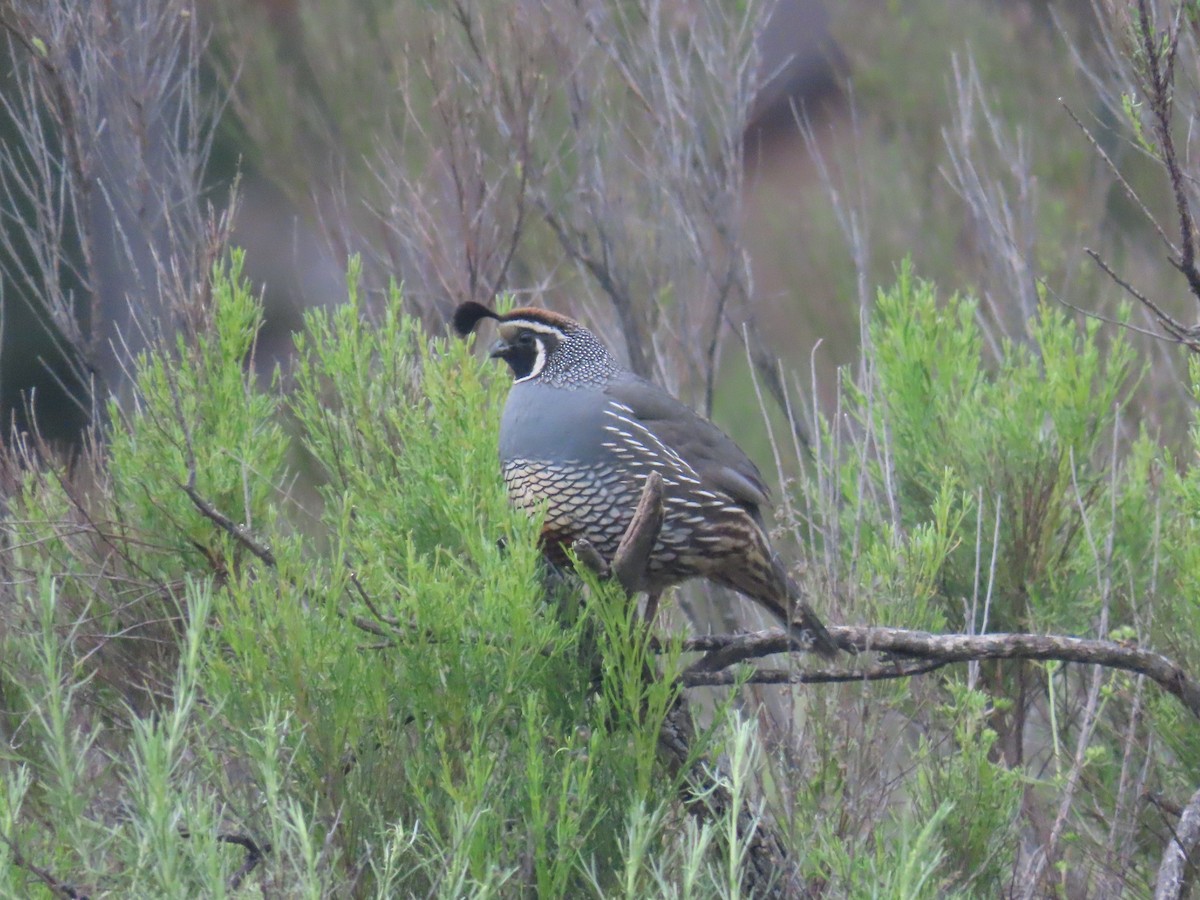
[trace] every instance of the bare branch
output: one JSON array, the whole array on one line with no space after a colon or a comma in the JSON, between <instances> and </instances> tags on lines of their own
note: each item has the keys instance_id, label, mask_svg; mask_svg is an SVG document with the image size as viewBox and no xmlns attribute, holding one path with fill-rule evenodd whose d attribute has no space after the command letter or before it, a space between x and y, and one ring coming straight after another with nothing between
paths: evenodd
<instances>
[{"instance_id":1,"label":"bare branch","mask_svg":"<svg viewBox=\"0 0 1200 900\"><path fill-rule=\"evenodd\" d=\"M195 472L194 467L189 473L189 479L181 487L199 512L244 546L255 556L273 569L276 565L276 560L270 548L259 540L250 529L243 525L234 522L197 492L195 485Z\"/></svg>"},{"instance_id":2,"label":"bare branch","mask_svg":"<svg viewBox=\"0 0 1200 900\"><path fill-rule=\"evenodd\" d=\"M649 557L662 526L664 513L662 478L657 472L652 472L647 478L633 516L623 535L611 562L604 559L590 542L585 539L576 540L571 546L580 562L602 579L615 577L626 592L632 595L639 590L644 579Z\"/></svg>"},{"instance_id":3,"label":"bare branch","mask_svg":"<svg viewBox=\"0 0 1200 900\"><path fill-rule=\"evenodd\" d=\"M1200 352L1200 333L1180 323L1150 299L1117 274L1097 252L1090 248L1083 249L1111 279L1152 313L1162 327L1176 341L1185 345L1193 352Z\"/></svg>"},{"instance_id":4,"label":"bare branch","mask_svg":"<svg viewBox=\"0 0 1200 900\"><path fill-rule=\"evenodd\" d=\"M0 207L7 209L0 232L0 262L16 300L28 306L68 371L69 394L89 414L109 394L127 400L129 366L139 351L195 319L211 268L214 224L224 218L205 202L204 176L220 106L202 87L199 61L207 40L191 0L145 0L103 5L20 0L2 5L0 20L13 60L13 88L0 98L0 112L15 134L0 150ZM228 228L226 220L216 231L221 248Z\"/></svg>"},{"instance_id":5,"label":"bare branch","mask_svg":"<svg viewBox=\"0 0 1200 900\"><path fill-rule=\"evenodd\" d=\"M1185 277L1194 296L1200 301L1200 273L1196 266L1196 242L1195 227L1184 185L1184 177L1179 164L1171 129L1175 57L1180 31L1179 17L1183 15L1183 4L1178 7L1175 24L1168 33L1169 38L1165 61L1158 45L1158 36L1152 27L1147 0L1138 0L1138 35L1142 43L1149 81L1149 97L1156 134L1162 154L1162 162L1167 171L1179 220L1180 236L1179 259L1171 261Z\"/></svg>"},{"instance_id":6,"label":"bare branch","mask_svg":"<svg viewBox=\"0 0 1200 900\"><path fill-rule=\"evenodd\" d=\"M908 662L892 661L855 670L836 669L752 668L748 673L730 669L718 671L707 671L697 668L690 668L681 675L681 684L687 688L705 686L732 686L740 684L829 684L892 680L926 674L948 665L947 661L930 661Z\"/></svg>"},{"instance_id":7,"label":"bare branch","mask_svg":"<svg viewBox=\"0 0 1200 900\"><path fill-rule=\"evenodd\" d=\"M595 548L590 541L581 538L573 542L572 548L581 563L603 580L611 577L612 571L611 567Z\"/></svg>"},{"instance_id":8,"label":"bare branch","mask_svg":"<svg viewBox=\"0 0 1200 900\"><path fill-rule=\"evenodd\" d=\"M1155 900L1182 900L1188 893L1196 865L1194 855L1200 840L1200 790L1197 790L1180 813L1180 820L1163 852L1155 883Z\"/></svg>"},{"instance_id":9,"label":"bare branch","mask_svg":"<svg viewBox=\"0 0 1200 900\"><path fill-rule=\"evenodd\" d=\"M73 887L54 876L50 871L31 862L22 854L15 841L6 835L0 834L0 840L9 847L13 863L17 866L28 870L44 883L55 896L66 898L70 900L89 900L90 895Z\"/></svg>"},{"instance_id":10,"label":"bare branch","mask_svg":"<svg viewBox=\"0 0 1200 900\"><path fill-rule=\"evenodd\" d=\"M228 885L229 891L236 891L241 885L249 874L255 869L266 853L270 852L272 848L269 842L265 843L261 847L248 837L243 835L222 833L217 835L217 841L241 846L247 852L242 864L229 878Z\"/></svg>"},{"instance_id":11,"label":"bare branch","mask_svg":"<svg viewBox=\"0 0 1200 900\"><path fill-rule=\"evenodd\" d=\"M1149 222L1165 245L1173 251L1175 248L1156 218L1147 206L1144 200L1134 189L1108 153L1100 144L1093 133L1083 123L1067 103L1060 98L1060 104L1083 134L1096 154L1101 158L1109 172L1121 187L1127 198L1138 207L1145 219Z\"/></svg>"},{"instance_id":12,"label":"bare branch","mask_svg":"<svg viewBox=\"0 0 1200 900\"><path fill-rule=\"evenodd\" d=\"M231 892L238 890L246 878L272 849L270 842L264 842L261 846L250 837L239 833L222 833L216 834L216 841L220 843L226 843L242 847L247 852L242 865L229 877L228 888ZM179 831L180 838L189 839L193 836L188 829L182 827Z\"/></svg>"},{"instance_id":13,"label":"bare branch","mask_svg":"<svg viewBox=\"0 0 1200 900\"><path fill-rule=\"evenodd\" d=\"M1001 633L979 635L939 634L876 626L831 626L826 627L839 648L852 652L879 652L944 664L989 659L1053 660L1094 665L1142 674L1179 699L1192 714L1200 718L1200 684L1176 663L1159 653L1117 642L1052 635ZM721 653L724 666L791 650L791 639L781 628L735 635L707 635L684 640L683 650ZM843 678L826 680L855 680L855 670L845 670Z\"/></svg>"},{"instance_id":14,"label":"bare branch","mask_svg":"<svg viewBox=\"0 0 1200 900\"><path fill-rule=\"evenodd\" d=\"M379 610L359 580L356 572L352 570L347 574L359 597L377 621L389 627L393 630L401 626L400 620L393 616L386 615ZM373 633L382 635L388 633L381 630Z\"/></svg>"},{"instance_id":15,"label":"bare branch","mask_svg":"<svg viewBox=\"0 0 1200 900\"><path fill-rule=\"evenodd\" d=\"M1117 328L1161 342L1172 344L1182 343L1180 339L1169 335L1165 335L1159 332L1137 326L1117 318L1084 308L1070 302L1063 297L1043 280L1039 283L1048 296L1064 307L1086 318L1094 319Z\"/></svg>"}]
</instances>

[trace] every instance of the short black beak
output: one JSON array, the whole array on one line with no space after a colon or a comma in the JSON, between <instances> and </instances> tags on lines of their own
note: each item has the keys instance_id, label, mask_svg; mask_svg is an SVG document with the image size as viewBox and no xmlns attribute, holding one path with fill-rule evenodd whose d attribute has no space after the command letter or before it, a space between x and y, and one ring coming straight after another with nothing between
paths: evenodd
<instances>
[{"instance_id":1,"label":"short black beak","mask_svg":"<svg viewBox=\"0 0 1200 900\"><path fill-rule=\"evenodd\" d=\"M505 339L499 339L491 345L489 352L489 357L504 359L512 349L510 344Z\"/></svg>"}]
</instances>

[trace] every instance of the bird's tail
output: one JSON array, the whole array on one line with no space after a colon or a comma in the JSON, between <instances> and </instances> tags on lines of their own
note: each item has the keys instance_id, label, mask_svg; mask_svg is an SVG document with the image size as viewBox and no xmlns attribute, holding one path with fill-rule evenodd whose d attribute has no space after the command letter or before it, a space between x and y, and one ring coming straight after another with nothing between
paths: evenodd
<instances>
[{"instance_id":1,"label":"bird's tail","mask_svg":"<svg viewBox=\"0 0 1200 900\"><path fill-rule=\"evenodd\" d=\"M834 659L838 656L839 648L819 618L808 603L800 598L793 602L791 621L787 623L794 636L803 641L811 640L812 649L826 659Z\"/></svg>"},{"instance_id":2,"label":"bird's tail","mask_svg":"<svg viewBox=\"0 0 1200 900\"><path fill-rule=\"evenodd\" d=\"M800 586L789 576L785 575L787 588L789 609L784 621L795 637L804 642L811 641L811 648L827 660L837 658L839 648L819 617L808 603Z\"/></svg>"},{"instance_id":3,"label":"bird's tail","mask_svg":"<svg viewBox=\"0 0 1200 900\"><path fill-rule=\"evenodd\" d=\"M765 553L754 558L757 565L745 565L732 572L724 571L708 576L714 581L741 593L758 603L789 629L796 640L827 659L836 658L839 648L805 597L805 593L788 574L785 565L777 555Z\"/></svg>"}]
</instances>

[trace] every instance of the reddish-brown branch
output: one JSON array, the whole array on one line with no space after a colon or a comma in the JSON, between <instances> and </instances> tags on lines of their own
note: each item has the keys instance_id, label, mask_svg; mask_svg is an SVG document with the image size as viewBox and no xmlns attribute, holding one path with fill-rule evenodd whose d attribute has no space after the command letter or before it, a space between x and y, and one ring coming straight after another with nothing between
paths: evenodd
<instances>
[{"instance_id":1,"label":"reddish-brown branch","mask_svg":"<svg viewBox=\"0 0 1200 900\"><path fill-rule=\"evenodd\" d=\"M634 593L644 580L650 556L664 520L664 490L662 478L657 472L651 472L647 477L639 502L633 517L620 542L611 564L612 573L627 592Z\"/></svg>"}]
</instances>

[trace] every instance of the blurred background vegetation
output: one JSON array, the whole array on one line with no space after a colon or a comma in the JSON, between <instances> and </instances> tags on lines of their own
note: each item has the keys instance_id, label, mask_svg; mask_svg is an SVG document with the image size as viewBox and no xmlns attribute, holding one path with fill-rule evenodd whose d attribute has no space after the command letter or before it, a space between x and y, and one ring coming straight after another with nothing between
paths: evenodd
<instances>
[{"instance_id":1,"label":"blurred background vegetation","mask_svg":"<svg viewBox=\"0 0 1200 900\"><path fill-rule=\"evenodd\" d=\"M737 896L751 888L744 814L777 824L797 872L769 889L805 896L1148 896L1169 839L1200 812L1200 735L1185 711L1138 676L1033 662L987 663L908 682L689 691L717 782L736 800L727 818L690 819L653 749L673 698L670 682L642 683L648 652L619 603L550 614L530 587L537 565L529 524L510 517L492 465L503 378L442 337L457 303L506 295L584 318L626 362L718 419L778 484L777 536L828 619L974 634L1003 629L1055 632L1151 645L1193 672L1200 668L1194 362L1194 135L1200 68L1194 3L800 0L519 3L316 0L123 0L91 3L0 0L0 410L4 424L0 488L0 887L14 895L105 895ZM732 631L754 620L726 595L696 586L681 592L665 631ZM607 666L583 666L599 644Z\"/></svg>"},{"instance_id":2,"label":"blurred background vegetation","mask_svg":"<svg viewBox=\"0 0 1200 900\"><path fill-rule=\"evenodd\" d=\"M1082 252L1095 247L1171 312L1186 310L1149 222L1125 195L1064 106L1081 119L1156 215L1170 212L1168 187L1111 107L1121 101L1094 7L1088 2L861 3L796 0L754 5L658 3L649 17L633 6L552 8L527 3L495 14L468 4L288 2L211 3L197 8L197 82L165 90L141 116L190 116L206 138L191 174L198 197L222 210L235 179L240 187L232 241L249 249L248 275L264 288L271 336L295 329L301 309L336 297L348 252L363 253L374 291L394 276L405 283L412 306L432 325L460 300L506 289L589 318L625 356L704 406L724 384L729 427L761 433L755 410L744 405L746 352L735 348L747 323L761 364L816 371L824 400L831 399L836 368L858 358L861 312L906 255L924 277L982 297L993 351L1003 336L1021 337L1040 281L1058 298L1109 316L1127 298ZM35 387L49 406L40 427L65 437L77 426L60 394L80 391L34 321L44 287L9 276L0 393L6 418L24 413L22 394ZM166 179L165 163L103 137L90 143L80 169L120 184ZM101 293L105 321L122 321L121 247L98 246L93 274L71 256L85 252L80 235L67 235L68 270ZM8 154L21 160L17 74L6 65ZM7 274L30 271L29 247L9 227ZM1144 387L1157 403L1180 382L1160 351L1161 374ZM6 207L12 224L31 217L31 199L11 189ZM98 209L89 228L107 234L121 223L119 213ZM696 140L709 142L703 159L687 156ZM77 305L92 287L67 283ZM574 220L546 211L572 203ZM281 336L271 357L286 355L289 342ZM654 83L665 58L669 77Z\"/></svg>"}]
</instances>

